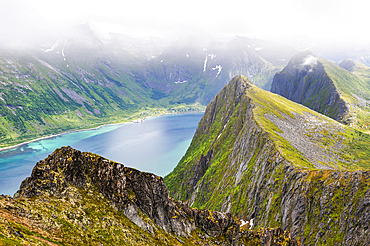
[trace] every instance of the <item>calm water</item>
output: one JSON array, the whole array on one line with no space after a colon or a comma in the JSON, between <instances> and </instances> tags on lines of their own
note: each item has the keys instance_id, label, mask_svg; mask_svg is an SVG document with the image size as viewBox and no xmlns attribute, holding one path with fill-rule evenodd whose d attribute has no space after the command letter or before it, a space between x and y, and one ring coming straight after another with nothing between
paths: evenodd
<instances>
[{"instance_id":1,"label":"calm water","mask_svg":"<svg viewBox=\"0 0 370 246\"><path fill-rule=\"evenodd\" d=\"M45 158L57 148L68 145L76 149L95 153L112 160L122 163L126 166L135 168L142 171L151 172L161 176L168 174L176 165L181 158L185 153L195 132L197 125L203 114L197 113L195 114L171 115L148 119L144 122L136 124L132 123L117 125L105 126L98 129L70 133L55 137L23 145L13 149L0 152L0 194L8 194L12 195L18 190L22 180L29 176L36 162Z\"/></svg>"}]
</instances>

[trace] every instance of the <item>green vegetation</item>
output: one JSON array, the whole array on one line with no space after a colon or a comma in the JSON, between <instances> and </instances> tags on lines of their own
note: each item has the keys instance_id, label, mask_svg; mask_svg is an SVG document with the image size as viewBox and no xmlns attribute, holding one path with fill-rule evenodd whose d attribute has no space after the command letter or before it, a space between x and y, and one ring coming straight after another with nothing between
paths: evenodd
<instances>
[{"instance_id":1,"label":"green vegetation","mask_svg":"<svg viewBox=\"0 0 370 246\"><path fill-rule=\"evenodd\" d=\"M134 78L123 70L118 61L111 57L105 58L110 60L108 64L101 61L102 57L98 54L86 54L84 50L68 55L68 68L62 59L54 57L44 57L40 54L42 61L38 58L23 56L15 52L2 53L0 60L0 69L3 73L0 77L0 147L5 147L42 137L69 131L96 127L102 124L123 122L154 115L204 110L204 106L198 103L177 103L172 105L167 102L159 102L158 98L163 95L155 90L148 90L138 83L134 83ZM89 59L89 63L84 62Z\"/></svg>"},{"instance_id":2,"label":"green vegetation","mask_svg":"<svg viewBox=\"0 0 370 246\"><path fill-rule=\"evenodd\" d=\"M215 245L212 241L205 239L200 239L196 231L193 232L191 237L176 236L166 232L157 226L145 215L141 214L146 222L151 224L155 230L153 234L138 227L124 215L122 211L118 211L112 207L111 202L101 195L96 187L91 189L78 189L70 190L69 196L63 197L48 195L27 199L20 199L16 202L11 202L4 198L0 198L0 245L22 245L26 244L35 245L136 245L179 245L181 240L181 245L198 245L202 243L207 243L210 245ZM20 217L11 211L15 209L21 209L29 214L27 217Z\"/></svg>"},{"instance_id":3,"label":"green vegetation","mask_svg":"<svg viewBox=\"0 0 370 246\"><path fill-rule=\"evenodd\" d=\"M307 245L316 244L334 245L349 237L348 231L342 229L360 220L357 230L366 229L367 222L361 221L363 205L369 190L368 184L370 178L366 171L370 170L370 139L369 135L320 114L306 107L288 100L281 96L262 90L249 83L245 77L240 76L233 79L208 106L190 146L187 152L172 173L165 177L165 182L172 196L187 202L196 207L216 210L229 211L242 217L255 218L256 228L273 227L282 224ZM355 204L348 207L349 201Z\"/></svg>"}]
</instances>

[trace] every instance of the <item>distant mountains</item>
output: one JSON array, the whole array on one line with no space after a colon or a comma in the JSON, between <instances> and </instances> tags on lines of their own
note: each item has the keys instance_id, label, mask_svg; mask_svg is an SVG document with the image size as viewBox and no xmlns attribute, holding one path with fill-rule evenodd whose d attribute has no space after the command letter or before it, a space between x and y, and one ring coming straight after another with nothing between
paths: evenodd
<instances>
[{"instance_id":1,"label":"distant mountains","mask_svg":"<svg viewBox=\"0 0 370 246\"><path fill-rule=\"evenodd\" d=\"M135 114L139 116L158 109L164 110L189 105L185 110L199 109L201 105L206 105L233 76L242 73L251 78L257 86L269 89L274 74L281 69L296 51L288 47L255 39L237 37L229 41L214 41L191 38L171 42L158 38L133 38L125 35L113 34L108 42L103 43L86 24L58 38L48 40L44 43L17 49L0 49L0 113L1 117L0 134L0 147L43 136L113 122L121 121Z\"/></svg>"},{"instance_id":2,"label":"distant mountains","mask_svg":"<svg viewBox=\"0 0 370 246\"><path fill-rule=\"evenodd\" d=\"M339 121L357 128L367 130L370 126L370 68L361 63L350 60L344 60L339 66L323 58L319 58L315 56L310 52L306 51L294 56L283 70L275 75L272 84L271 91L281 95L295 102L297 102Z\"/></svg>"}]
</instances>

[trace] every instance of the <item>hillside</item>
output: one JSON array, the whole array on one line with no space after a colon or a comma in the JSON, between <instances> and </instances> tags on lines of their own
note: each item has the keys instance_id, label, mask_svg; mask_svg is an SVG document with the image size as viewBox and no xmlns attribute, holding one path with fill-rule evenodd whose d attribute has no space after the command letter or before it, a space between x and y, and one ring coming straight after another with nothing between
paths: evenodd
<instances>
[{"instance_id":1,"label":"hillside","mask_svg":"<svg viewBox=\"0 0 370 246\"><path fill-rule=\"evenodd\" d=\"M323 58L319 58L307 51L294 56L283 70L275 75L271 87L271 91L287 98L293 101L304 105L316 111L326 115L334 119L357 128L366 130L370 125L370 109L367 102L370 98L370 85L364 76L358 76L360 72L356 74L346 70Z\"/></svg>"},{"instance_id":2,"label":"hillside","mask_svg":"<svg viewBox=\"0 0 370 246\"><path fill-rule=\"evenodd\" d=\"M199 124L189 149L172 173L165 177L165 182L172 196L183 201L187 201L192 206L229 212L254 219L257 228L281 225L304 245L324 244L329 245L365 245L370 242L369 232L370 192L368 184L369 180L370 139L368 135L340 123L305 107L288 100L278 95L260 89L253 85L244 77L238 76L231 81L211 102L207 107L205 114Z\"/></svg>"},{"instance_id":3,"label":"hillside","mask_svg":"<svg viewBox=\"0 0 370 246\"><path fill-rule=\"evenodd\" d=\"M131 116L138 117L152 115L156 112L166 112L170 109L187 110L201 110L235 74L242 72L253 78L256 84L269 88L274 74L284 66L287 60L295 51L284 46L261 41L237 37L228 41L216 41L208 40L201 42L193 38L170 41L158 38L133 38L125 35L113 34L108 42L104 43L95 35L88 25L81 25L57 37L50 37L42 42L19 48L0 48L0 143L0 147L10 146L22 142L40 137L78 129L95 127L102 124L132 120Z\"/></svg>"},{"instance_id":4,"label":"hillside","mask_svg":"<svg viewBox=\"0 0 370 246\"><path fill-rule=\"evenodd\" d=\"M357 76L362 78L364 80L369 84L370 82L370 67L366 66L366 65L361 63L354 60L349 59L345 59L338 65L341 67L349 71Z\"/></svg>"},{"instance_id":5,"label":"hillside","mask_svg":"<svg viewBox=\"0 0 370 246\"><path fill-rule=\"evenodd\" d=\"M249 229L250 224L244 225L229 213L216 212L207 210L194 209L183 203L169 198L168 193L162 178L150 173L145 173L122 165L91 153L78 151L68 147L58 149L44 160L38 162L34 168L31 176L22 182L20 189L13 198L9 196L0 196L0 245L164 245L259 245L263 246L274 245L298 245L296 241L291 239L290 235L279 228L259 230Z\"/></svg>"},{"instance_id":6,"label":"hillside","mask_svg":"<svg viewBox=\"0 0 370 246\"><path fill-rule=\"evenodd\" d=\"M190 37L190 38L176 41L166 46L161 53L155 55L139 69L137 69L138 76L142 78L149 87L154 88L163 93L161 97L161 101L177 102L191 102L198 101L205 105L209 103L213 98L222 88L226 84L235 76L239 74L244 74L254 82L258 87L269 90L271 85L274 74L282 68L287 62L291 55L295 54L295 50L283 45L256 39L252 39L240 37L236 37L228 41L206 41L200 38Z\"/></svg>"}]
</instances>

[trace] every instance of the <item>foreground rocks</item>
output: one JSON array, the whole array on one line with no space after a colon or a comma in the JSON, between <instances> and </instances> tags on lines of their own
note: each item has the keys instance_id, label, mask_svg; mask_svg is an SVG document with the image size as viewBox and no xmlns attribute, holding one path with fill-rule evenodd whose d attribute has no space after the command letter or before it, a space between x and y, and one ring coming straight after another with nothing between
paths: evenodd
<instances>
[{"instance_id":1,"label":"foreground rocks","mask_svg":"<svg viewBox=\"0 0 370 246\"><path fill-rule=\"evenodd\" d=\"M135 169L126 167L119 163L111 161L94 154L75 150L69 147L58 149L44 160L38 162L34 168L31 177L24 180L14 197L2 197L1 202L4 212L0 216L19 218L17 221L27 220L26 226L35 225L46 230L44 237L58 238L61 232L68 234L77 229L78 233L82 231L89 231L90 227L103 222L102 227L110 225L113 229L120 219L114 219L114 215L109 216L107 211L114 210L110 213L122 213L144 232L137 231L131 236L134 240L142 240L142 245L147 240L158 240L156 244L172 245L171 240L175 239L179 244L238 245L282 245L297 245L296 241L291 239L290 235L280 229L268 229L259 231L249 230L245 227L240 227L240 222L234 218L230 213L214 212L207 210L191 208L185 203L172 200L162 178L150 173L141 172ZM24 235L22 231L10 226L4 236L23 240L20 235ZM99 206L107 215L98 218L98 222L93 222ZM128 228L125 236L128 243L127 234L129 230L132 234L134 229ZM91 211L88 207L99 201L102 205L93 205ZM123 230L121 229L111 234L117 236ZM137 239L138 235L147 235L143 238ZM96 233L101 229L94 229L92 233ZM108 236L100 235L106 240ZM48 210L50 214L45 213L44 209ZM81 222L77 221L76 218L81 218ZM68 226L64 226L67 222Z\"/></svg>"}]
</instances>

